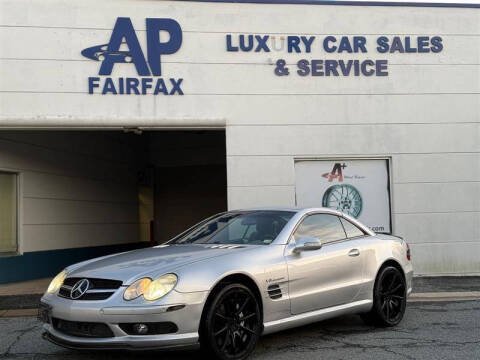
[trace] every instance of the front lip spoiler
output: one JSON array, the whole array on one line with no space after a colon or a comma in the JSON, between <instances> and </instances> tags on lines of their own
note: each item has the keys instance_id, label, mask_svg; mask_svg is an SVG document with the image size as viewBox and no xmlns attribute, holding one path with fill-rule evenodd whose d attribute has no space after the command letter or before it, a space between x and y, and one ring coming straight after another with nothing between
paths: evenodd
<instances>
[{"instance_id":1,"label":"front lip spoiler","mask_svg":"<svg viewBox=\"0 0 480 360\"><path fill-rule=\"evenodd\" d=\"M184 349L195 349L199 347L199 343L189 345L183 344L173 345L151 346L142 346L142 347L131 345L127 343L111 344L80 344L68 341L57 337L46 331L42 333L42 338L58 346L74 350L123 350L134 351L157 350L169 350L173 349L177 350Z\"/></svg>"},{"instance_id":2,"label":"front lip spoiler","mask_svg":"<svg viewBox=\"0 0 480 360\"><path fill-rule=\"evenodd\" d=\"M171 312L185 308L185 304L176 303L174 304L163 305L149 306L122 306L106 307L101 309L99 313L106 315L142 315L159 314L167 312Z\"/></svg>"}]
</instances>

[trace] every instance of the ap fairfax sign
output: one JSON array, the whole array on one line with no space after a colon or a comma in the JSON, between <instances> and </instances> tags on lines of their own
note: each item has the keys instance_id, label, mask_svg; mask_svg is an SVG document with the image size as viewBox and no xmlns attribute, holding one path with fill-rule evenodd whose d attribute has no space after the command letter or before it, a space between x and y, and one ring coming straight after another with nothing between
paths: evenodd
<instances>
[{"instance_id":1,"label":"ap fairfax sign","mask_svg":"<svg viewBox=\"0 0 480 360\"><path fill-rule=\"evenodd\" d=\"M94 46L85 49L80 53L89 59L102 62L99 68L98 77L88 77L88 92L92 94L97 93L119 95L128 94L144 95L148 94L159 95L184 95L181 86L183 78L173 78L163 79L162 74L161 60L164 55L173 54L180 49L182 42L182 29L178 22L173 19L165 18L146 18L146 56L145 56L130 18L118 17L108 43ZM122 77L114 78L110 76L114 67L126 63L134 66L139 77ZM160 31L168 33L169 37L168 41L161 42ZM123 46L129 50L122 50Z\"/></svg>"}]
</instances>

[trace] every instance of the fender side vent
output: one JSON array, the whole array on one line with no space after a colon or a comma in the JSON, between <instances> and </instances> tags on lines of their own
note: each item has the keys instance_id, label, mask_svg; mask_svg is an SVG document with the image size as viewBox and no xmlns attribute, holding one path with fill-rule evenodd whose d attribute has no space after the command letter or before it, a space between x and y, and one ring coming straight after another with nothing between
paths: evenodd
<instances>
[{"instance_id":1,"label":"fender side vent","mask_svg":"<svg viewBox=\"0 0 480 360\"><path fill-rule=\"evenodd\" d=\"M270 298L273 299L278 299L282 297L282 291L279 285L278 284L274 284L269 286L268 287L267 291L268 293Z\"/></svg>"}]
</instances>

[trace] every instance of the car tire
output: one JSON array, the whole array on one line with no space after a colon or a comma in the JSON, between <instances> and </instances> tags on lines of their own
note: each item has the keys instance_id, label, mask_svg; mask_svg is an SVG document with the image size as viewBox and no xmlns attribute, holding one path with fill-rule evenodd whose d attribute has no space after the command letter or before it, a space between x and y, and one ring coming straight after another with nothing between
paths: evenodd
<instances>
[{"instance_id":1,"label":"car tire","mask_svg":"<svg viewBox=\"0 0 480 360\"><path fill-rule=\"evenodd\" d=\"M203 350L215 358L223 360L242 360L247 358L253 351L258 341L262 329L260 307L254 294L247 286L237 283L233 283L225 286L215 293L212 301L207 304L206 314L203 320L201 335L201 346Z\"/></svg>"},{"instance_id":2,"label":"car tire","mask_svg":"<svg viewBox=\"0 0 480 360\"><path fill-rule=\"evenodd\" d=\"M393 266L387 266L380 269L375 282L373 293L373 306L370 312L360 315L367 325L373 325L381 327L391 327L397 325L402 319L405 312L407 295L405 278L399 269Z\"/></svg>"}]
</instances>

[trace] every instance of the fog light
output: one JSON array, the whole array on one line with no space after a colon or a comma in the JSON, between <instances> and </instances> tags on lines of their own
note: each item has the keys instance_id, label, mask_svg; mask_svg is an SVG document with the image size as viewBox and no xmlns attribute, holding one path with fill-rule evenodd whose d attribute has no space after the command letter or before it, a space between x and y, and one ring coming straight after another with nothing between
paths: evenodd
<instances>
[{"instance_id":1,"label":"fog light","mask_svg":"<svg viewBox=\"0 0 480 360\"><path fill-rule=\"evenodd\" d=\"M133 325L133 329L134 333L141 335L144 335L148 333L148 326L145 324L141 324L141 323L139 324L135 324Z\"/></svg>"}]
</instances>

